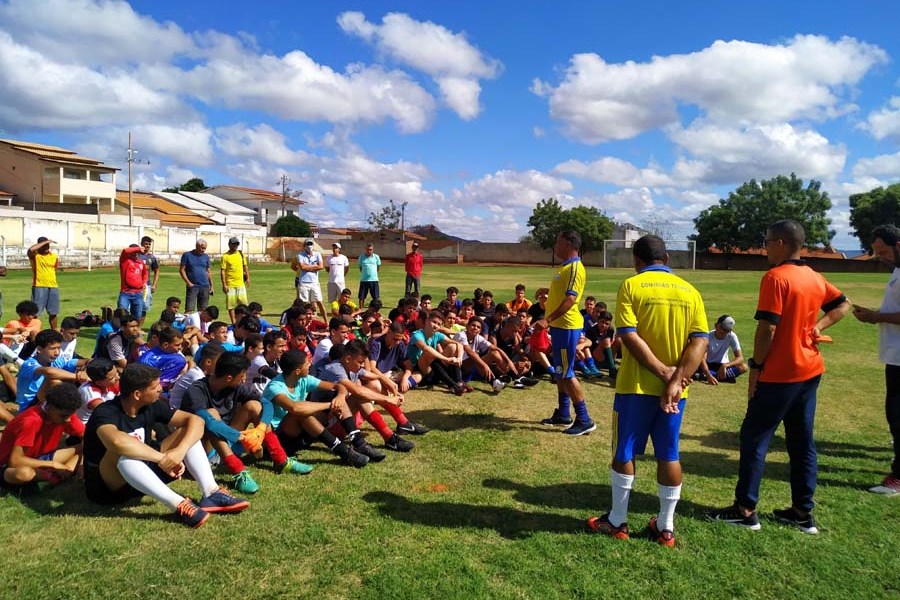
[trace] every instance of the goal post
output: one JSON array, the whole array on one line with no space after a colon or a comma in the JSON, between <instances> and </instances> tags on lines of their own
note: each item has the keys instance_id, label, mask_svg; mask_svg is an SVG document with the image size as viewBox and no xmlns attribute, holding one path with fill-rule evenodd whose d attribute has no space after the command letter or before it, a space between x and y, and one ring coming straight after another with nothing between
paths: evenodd
<instances>
[{"instance_id":1,"label":"goal post","mask_svg":"<svg viewBox=\"0 0 900 600\"><path fill-rule=\"evenodd\" d=\"M663 240L666 244L668 252L683 250L689 253L689 259L690 269L696 270L696 240L690 240L682 239L680 240ZM603 241L603 268L608 268L607 255L607 250L610 244L620 244L625 248L630 248L636 240L614 239Z\"/></svg>"}]
</instances>

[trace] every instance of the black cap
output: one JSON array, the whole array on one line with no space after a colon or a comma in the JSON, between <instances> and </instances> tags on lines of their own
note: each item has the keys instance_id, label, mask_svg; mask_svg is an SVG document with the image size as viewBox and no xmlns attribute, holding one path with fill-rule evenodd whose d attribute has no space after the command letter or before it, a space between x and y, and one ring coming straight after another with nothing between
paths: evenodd
<instances>
[{"instance_id":1,"label":"black cap","mask_svg":"<svg viewBox=\"0 0 900 600\"><path fill-rule=\"evenodd\" d=\"M37 239L37 243L47 242L50 239L44 236L41 236Z\"/></svg>"}]
</instances>

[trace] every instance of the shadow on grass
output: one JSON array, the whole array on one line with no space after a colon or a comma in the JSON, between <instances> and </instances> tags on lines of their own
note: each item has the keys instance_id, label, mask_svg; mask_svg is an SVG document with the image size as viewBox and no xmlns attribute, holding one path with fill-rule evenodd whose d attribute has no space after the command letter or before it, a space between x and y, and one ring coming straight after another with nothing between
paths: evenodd
<instances>
[{"instance_id":1,"label":"shadow on grass","mask_svg":"<svg viewBox=\"0 0 900 600\"><path fill-rule=\"evenodd\" d=\"M408 416L415 421L423 424L432 429L442 431L455 431L469 429L476 429L496 431L526 430L543 431L559 431L540 425L534 421L511 418L499 417L491 413L484 412L472 413L462 413L444 409L425 409L408 412Z\"/></svg>"},{"instance_id":2,"label":"shadow on grass","mask_svg":"<svg viewBox=\"0 0 900 600\"><path fill-rule=\"evenodd\" d=\"M819 454L837 458L880 458L884 455L890 453L890 449L887 445L881 446L871 446L816 438L816 445ZM705 435L681 434L681 439L698 441L701 446L735 451L739 450L739 431L715 431ZM777 434L773 437L770 447L770 451L787 451L783 435Z\"/></svg>"},{"instance_id":3,"label":"shadow on grass","mask_svg":"<svg viewBox=\"0 0 900 600\"><path fill-rule=\"evenodd\" d=\"M143 520L157 520L170 518L172 515L137 512L132 510L142 505L142 499L138 498L119 505L102 505L91 502L86 498L82 484L70 481L56 487L39 492L30 487L23 490L6 490L3 495L19 500L22 504L38 515L55 517L62 516L74 516L98 518L107 518Z\"/></svg>"}]
</instances>

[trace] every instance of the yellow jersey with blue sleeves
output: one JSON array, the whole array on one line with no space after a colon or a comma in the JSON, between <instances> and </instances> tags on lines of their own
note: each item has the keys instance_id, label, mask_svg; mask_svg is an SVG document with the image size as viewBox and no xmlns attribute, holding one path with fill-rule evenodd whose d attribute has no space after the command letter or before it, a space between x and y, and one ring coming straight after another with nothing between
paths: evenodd
<instances>
[{"instance_id":1,"label":"yellow jersey with blue sleeves","mask_svg":"<svg viewBox=\"0 0 900 600\"><path fill-rule=\"evenodd\" d=\"M623 282L618 290L616 307L615 326L617 334L622 335L635 331L647 344L654 355L664 364L670 366L677 365L690 337L708 337L709 330L703 300L699 293L692 285L676 275L665 265L651 265ZM644 394L658 396L663 392L665 384L650 371L641 365L623 343L622 350L622 361L616 382L616 394ZM682 396L687 397L687 389Z\"/></svg>"},{"instance_id":2,"label":"yellow jersey with blue sleeves","mask_svg":"<svg viewBox=\"0 0 900 600\"><path fill-rule=\"evenodd\" d=\"M586 274L580 257L575 257L565 261L560 265L554 278L551 283L548 299L546 305L546 314L550 315L559 307L567 296L573 296L576 301L568 311L548 324L552 327L564 329L582 329L584 325L584 319L579 310L578 302L583 294L586 278Z\"/></svg>"}]
</instances>

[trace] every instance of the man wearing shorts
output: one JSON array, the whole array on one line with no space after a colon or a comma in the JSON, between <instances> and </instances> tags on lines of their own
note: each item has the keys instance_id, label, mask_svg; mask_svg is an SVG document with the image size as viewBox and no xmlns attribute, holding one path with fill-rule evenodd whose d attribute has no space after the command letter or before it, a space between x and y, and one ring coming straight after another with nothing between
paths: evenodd
<instances>
[{"instance_id":1,"label":"man wearing shorts","mask_svg":"<svg viewBox=\"0 0 900 600\"><path fill-rule=\"evenodd\" d=\"M45 309L48 314L50 329L58 329L57 317L60 311L60 299L56 273L58 266L58 255L50 250L50 246L54 241L42 236L27 251L27 255L31 264L33 274L32 293L32 299L38 306L37 318Z\"/></svg>"},{"instance_id":2,"label":"man wearing shorts","mask_svg":"<svg viewBox=\"0 0 900 600\"><path fill-rule=\"evenodd\" d=\"M297 255L292 263L292 269L299 274L297 285L297 297L309 304L315 303L322 317L327 321L328 317L324 306L322 293L318 277L318 272L324 269L324 263L321 253L315 250L313 239L308 239L305 243L304 251Z\"/></svg>"},{"instance_id":3,"label":"man wearing shorts","mask_svg":"<svg viewBox=\"0 0 900 600\"><path fill-rule=\"evenodd\" d=\"M338 242L332 243L332 255L328 257L325 263L325 268L329 275L327 284L328 298L329 303L337 301L342 291L346 286L345 277L349 269L349 260L346 256L342 254L342 245Z\"/></svg>"},{"instance_id":4,"label":"man wearing shorts","mask_svg":"<svg viewBox=\"0 0 900 600\"><path fill-rule=\"evenodd\" d=\"M200 310L204 310L209 304L209 297L214 293L211 285L210 262L209 257L206 253L207 241L201 238L196 241L194 250L184 253L181 258L179 273L186 285L185 302L185 312L190 313Z\"/></svg>"},{"instance_id":5,"label":"man wearing shorts","mask_svg":"<svg viewBox=\"0 0 900 600\"><path fill-rule=\"evenodd\" d=\"M230 249L222 256L220 274L223 292L226 296L226 304L232 324L235 322L234 308L240 304L246 305L248 302L247 289L250 279L249 266L240 248L240 239L236 237L231 237L228 244Z\"/></svg>"},{"instance_id":6,"label":"man wearing shorts","mask_svg":"<svg viewBox=\"0 0 900 600\"><path fill-rule=\"evenodd\" d=\"M358 262L360 273L360 282L358 296L358 304L360 308L364 307L367 296L371 295L373 300L380 298L379 281L378 277L381 263L380 257L374 253L374 247L372 243L366 243L365 252L359 257Z\"/></svg>"},{"instance_id":7,"label":"man wearing shorts","mask_svg":"<svg viewBox=\"0 0 900 600\"><path fill-rule=\"evenodd\" d=\"M619 539L628 539L627 510L635 472L634 456L644 453L648 436L652 441L657 464L657 475L660 510L657 516L651 518L647 529L654 540L665 546L674 546L674 514L681 490L682 474L679 456L679 435L687 394L687 388L707 349L708 327L703 300L694 287L676 275L666 265L669 259L663 239L647 234L635 242L632 249L636 274L622 282L617 295L615 328L622 341L622 362L618 373L613 411L613 456L610 473L612 498L612 508L609 513L588 519L589 530Z\"/></svg>"},{"instance_id":8,"label":"man wearing shorts","mask_svg":"<svg viewBox=\"0 0 900 600\"><path fill-rule=\"evenodd\" d=\"M584 290L586 279L585 270L578 253L581 246L581 235L572 230L559 233L553 251L562 261L551 284L546 307L553 353L552 363L558 379L558 407L550 418L541 421L546 425L569 425L563 432L569 435L578 436L594 431L597 427L589 416L583 391L574 373L577 344L583 329L584 320L579 310L579 302ZM573 405L576 417L573 422L570 412L570 401Z\"/></svg>"}]
</instances>

